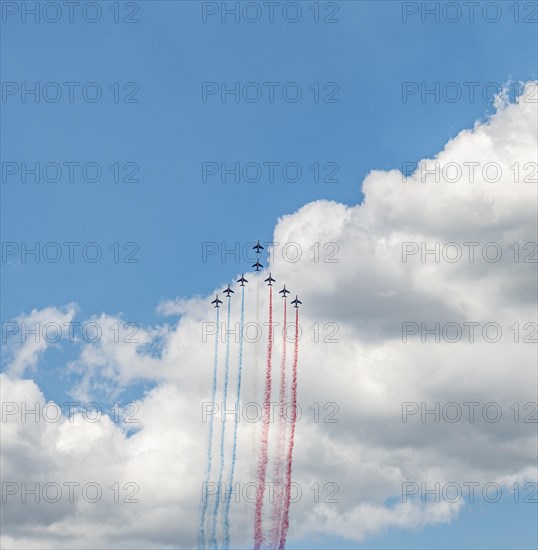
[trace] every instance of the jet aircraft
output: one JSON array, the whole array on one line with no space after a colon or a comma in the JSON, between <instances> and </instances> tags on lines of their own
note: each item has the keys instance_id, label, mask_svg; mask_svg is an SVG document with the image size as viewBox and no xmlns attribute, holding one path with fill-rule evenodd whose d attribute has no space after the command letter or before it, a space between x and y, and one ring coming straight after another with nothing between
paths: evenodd
<instances>
[{"instance_id":1,"label":"jet aircraft","mask_svg":"<svg viewBox=\"0 0 538 550\"><path fill-rule=\"evenodd\" d=\"M286 298L290 291L286 289L285 284L283 288L281 291L278 292L283 295L282 297Z\"/></svg>"}]
</instances>

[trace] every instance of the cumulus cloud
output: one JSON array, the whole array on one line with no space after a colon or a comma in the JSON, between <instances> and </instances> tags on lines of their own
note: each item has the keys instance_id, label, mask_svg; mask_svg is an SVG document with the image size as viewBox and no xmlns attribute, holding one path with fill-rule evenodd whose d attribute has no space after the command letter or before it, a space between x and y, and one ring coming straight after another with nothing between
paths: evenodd
<instances>
[{"instance_id":1,"label":"cumulus cloud","mask_svg":"<svg viewBox=\"0 0 538 550\"><path fill-rule=\"evenodd\" d=\"M407 178L398 171L372 171L363 182L364 203L353 206L318 200L277 221L269 271L302 299L299 394L302 415L298 422L293 475L303 495L292 505L290 539L317 533L362 541L387 528L412 529L456 521L464 502L420 502L416 495L401 503L402 483L494 482L506 486L516 481L535 481L536 424L526 404L536 402L536 279L537 193L536 189L537 105L530 87L515 105L499 101L492 118L458 134L434 159L424 159ZM132 433L105 415L99 422L88 422L78 410L73 421L31 423L13 413L3 425L3 478L15 482L55 481L98 482L108 498L95 503L22 504L15 495L5 504L2 544L11 548L66 548L147 547L194 547L208 426L202 420L202 402L209 401L214 321L208 297L167 301L158 307L163 314L180 314L177 324L140 328L136 343L115 340L110 334L96 342L82 342L79 357L68 367L82 375L74 393L87 400L104 385L114 389L112 396L140 380L152 380L157 386L136 402L137 425ZM21 379L28 367L35 367L44 347L25 346L15 349L10 369L2 378L3 401L46 403L34 381ZM266 326L260 341L246 341L243 404L261 401ZM243 484L252 480L258 424L240 418L237 480ZM252 505L243 493L232 509L232 539L238 547L250 545ZM267 309L267 288L262 285L256 310L256 288L268 274L248 274L246 320L264 322ZM138 503L114 503L108 487L134 482L138 488ZM312 484L337 486L336 502L315 501ZM231 344L231 381L236 380L238 343L234 334ZM439 403L439 423L431 412L421 422L422 402L431 410ZM231 309L234 322L240 318L237 292ZM501 419L490 421L497 409L484 406L494 401L501 410ZM279 358L281 326L276 328L275 357ZM275 302L275 319L281 322L282 302ZM109 324L122 320L105 314L99 321ZM514 403L520 404L519 421L515 421ZM422 330L434 330L438 322L439 338ZM302 256L291 255L290 242ZM461 410L462 421L450 421ZM69 307L59 316L74 315ZM53 313L31 312L34 317Z\"/></svg>"},{"instance_id":2,"label":"cumulus cloud","mask_svg":"<svg viewBox=\"0 0 538 550\"><path fill-rule=\"evenodd\" d=\"M9 322L4 324L4 342L8 344L5 348L6 360L9 364L9 373L22 378L28 369L35 369L40 357L50 345L56 345L63 338L69 338L69 333L70 324L75 317L76 309L73 303L61 308L50 306L40 310L33 309L29 314L23 314Z\"/></svg>"}]
</instances>

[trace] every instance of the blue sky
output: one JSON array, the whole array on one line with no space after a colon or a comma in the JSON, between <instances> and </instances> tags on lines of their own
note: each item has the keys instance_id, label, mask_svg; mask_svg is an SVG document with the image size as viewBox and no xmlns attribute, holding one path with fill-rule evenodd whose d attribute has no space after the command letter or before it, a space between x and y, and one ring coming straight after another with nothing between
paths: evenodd
<instances>
[{"instance_id":1,"label":"blue sky","mask_svg":"<svg viewBox=\"0 0 538 550\"><path fill-rule=\"evenodd\" d=\"M436 152L452 136L484 115L491 105L479 98L473 102L421 102L416 95L401 103L401 82L498 82L536 77L536 30L532 24L513 23L507 15L497 23L422 24L416 16L403 25L399 2L340 2L337 24L285 23L264 24L201 22L201 6L196 2L141 2L138 24L113 24L111 15L98 23L21 24L16 18L3 26L2 80L35 82L96 81L110 86L113 82L137 82L139 103L126 104L103 100L93 105L77 99L73 104L23 103L10 96L3 105L3 159L18 162L98 162L101 166L136 161L140 169L138 183L112 184L110 176L98 182L50 183L4 184L3 239L7 241L96 241L105 244L135 242L139 245L138 264L34 263L2 269L8 294L4 296L3 318L9 318L22 310L76 300L85 312L123 311L128 318L141 322L151 317L160 298L207 292L247 266L233 262L201 261L202 241L246 242L253 239L271 240L275 219L314 199L325 198L353 204L361 200L360 183L369 169L391 169ZM306 88L314 82L337 82L339 103L225 103L201 100L201 81L250 82L296 81ZM201 162L299 162L305 174L299 182L220 183L216 177L202 184ZM313 183L308 166L336 162L338 183Z\"/></svg>"},{"instance_id":2,"label":"blue sky","mask_svg":"<svg viewBox=\"0 0 538 550\"><path fill-rule=\"evenodd\" d=\"M103 179L93 184L77 176L74 182L22 182L17 174L1 182L2 242L98 242L103 250L103 260L93 264L85 261L21 262L19 256L2 263L2 322L32 309L77 302L83 316L123 313L125 320L147 325L163 319L155 310L161 300L205 294L251 266L248 260L221 262L216 256L202 262L203 242L247 243L252 240L270 241L276 220L309 202L323 198L354 205L362 200L361 181L371 169L389 170L434 154L452 137L492 111L492 104L479 95L486 84L537 78L537 26L515 21L508 2L498 2L504 11L500 22L421 22L417 15L402 23L401 1L338 1L337 24L314 23L309 1L300 3L305 15L294 25L277 16L274 23L221 23L216 15L203 22L201 1L136 1L138 24L113 23L112 2L102 2L103 19L91 25L77 14L75 22L22 22L18 14L2 22L1 67L3 83L98 82L104 97L96 103L86 102L77 90L74 102L21 101L20 93L2 98L2 157L3 163L94 162L103 167ZM315 547L367 548L445 548L501 548L529 548L537 541L531 525L536 506L505 504L463 514L451 527L432 527L416 533L390 532L361 545L330 539ZM278 92L274 104L264 98L257 103L220 101L217 94L202 102L202 82L265 82L299 82L304 96L297 103L284 102ZM233 182L222 183L216 175L202 182L202 163L268 163L298 163L304 172L297 183L282 181L278 167L274 182ZM402 102L402 83L478 83L478 97L473 101L421 101L416 93ZM48 370L38 375L48 398L68 387L57 366L74 351L52 351L43 362ZM136 162L138 183L114 183L109 165ZM109 245L136 242L138 263L115 263ZM314 102L311 85L331 83L338 85L337 103ZM114 102L111 84L137 83L136 103ZM312 164L337 166L336 182L313 182ZM296 548L314 547L315 541L304 540ZM128 396L140 395L142 387L135 387Z\"/></svg>"}]
</instances>

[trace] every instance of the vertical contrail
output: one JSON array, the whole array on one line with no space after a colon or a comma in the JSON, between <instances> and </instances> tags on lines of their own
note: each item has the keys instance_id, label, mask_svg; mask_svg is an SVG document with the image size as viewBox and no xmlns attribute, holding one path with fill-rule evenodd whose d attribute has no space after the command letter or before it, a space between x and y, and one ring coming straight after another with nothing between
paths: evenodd
<instances>
[{"instance_id":1,"label":"vertical contrail","mask_svg":"<svg viewBox=\"0 0 538 550\"><path fill-rule=\"evenodd\" d=\"M294 441L296 420L297 414L297 375L298 357L299 325L299 308L296 309L295 330L295 339L291 389L292 413L291 428L287 459L286 484L286 493L285 497L283 515L281 532L279 550L284 550L289 526L289 514L291 489L292 460Z\"/></svg>"},{"instance_id":2,"label":"vertical contrail","mask_svg":"<svg viewBox=\"0 0 538 550\"><path fill-rule=\"evenodd\" d=\"M253 397L254 403L257 403L258 397L258 366L259 362L258 358L259 350L259 338L256 338L254 349L253 379ZM250 473L251 475L251 479L254 479L255 475L256 448L257 438L257 421L252 423L251 442L251 461L252 469ZM259 313L260 307L260 280L257 278L256 295L256 330L258 330L260 326L260 317Z\"/></svg>"},{"instance_id":3,"label":"vertical contrail","mask_svg":"<svg viewBox=\"0 0 538 550\"><path fill-rule=\"evenodd\" d=\"M260 454L260 458L258 466L258 481L254 528L254 549L259 550L263 543L263 520L262 516L266 474L268 458L268 439L270 419L271 377L272 346L273 334L272 290L269 285L269 334L267 350L267 357L265 381L263 420Z\"/></svg>"},{"instance_id":4,"label":"vertical contrail","mask_svg":"<svg viewBox=\"0 0 538 550\"><path fill-rule=\"evenodd\" d=\"M277 438L274 466L274 501L272 513L271 527L269 543L269 548L274 548L279 544L281 525L282 521L284 493L284 478L285 446L286 426L285 424L284 411L286 404L286 334L287 312L287 299L284 297L282 350L280 372L279 410Z\"/></svg>"},{"instance_id":5,"label":"vertical contrail","mask_svg":"<svg viewBox=\"0 0 538 550\"><path fill-rule=\"evenodd\" d=\"M256 481L256 471L258 432L258 418L256 421L252 423L251 430L251 443L249 481ZM254 403L258 404L258 388L259 350L259 344L260 338L258 338L259 333L258 331L254 347L254 362L252 367L253 371L252 386L252 398ZM256 285L256 330L259 331L260 325L260 278L257 278ZM255 522L255 508L254 506L252 521Z\"/></svg>"},{"instance_id":6,"label":"vertical contrail","mask_svg":"<svg viewBox=\"0 0 538 550\"><path fill-rule=\"evenodd\" d=\"M203 488L202 508L199 533L199 547L203 549L206 545L205 536L205 527L208 504L208 486L211 472L212 460L213 422L214 415L212 413L209 418L208 441L207 466L206 481ZM220 310L217 306L216 311L216 331L214 349L214 355L213 374L211 400L211 404L214 408L215 403L217 382L218 358L220 327L219 314Z\"/></svg>"},{"instance_id":7,"label":"vertical contrail","mask_svg":"<svg viewBox=\"0 0 538 550\"><path fill-rule=\"evenodd\" d=\"M218 481L212 517L211 542L214 548L217 548L217 522L218 512L221 496L221 489L224 467L224 449L225 439L226 417L227 394L228 384L230 345L230 319L231 301L229 297L228 298L226 336L226 348L224 373L223 406L224 417L222 419L220 450L220 464Z\"/></svg>"},{"instance_id":8,"label":"vertical contrail","mask_svg":"<svg viewBox=\"0 0 538 550\"><path fill-rule=\"evenodd\" d=\"M240 330L239 355L238 366L238 374L236 400L236 416L234 428L232 455L228 484L226 495L225 504L223 524L224 530L224 550L228 550L230 543L230 536L229 513L230 504L233 485L234 472L236 459L237 439L237 434L239 418L240 404L240 398L242 375L243 353L243 336L245 300L244 291L245 287L242 285L241 307Z\"/></svg>"}]
</instances>

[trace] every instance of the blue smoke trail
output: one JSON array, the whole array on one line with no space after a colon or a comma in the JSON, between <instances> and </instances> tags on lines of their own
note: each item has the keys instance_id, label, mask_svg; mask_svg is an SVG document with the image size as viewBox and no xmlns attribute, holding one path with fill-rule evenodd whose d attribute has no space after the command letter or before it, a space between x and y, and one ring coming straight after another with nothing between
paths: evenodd
<instances>
[{"instance_id":1,"label":"blue smoke trail","mask_svg":"<svg viewBox=\"0 0 538 550\"><path fill-rule=\"evenodd\" d=\"M214 415L212 414L209 419L208 442L207 465L207 469L206 482L204 486L204 491L202 503L202 508L199 532L199 540L198 544L199 548L205 548L205 526L208 503L208 486L210 477L212 462L213 421ZM217 381L218 360L220 317L219 313L220 309L216 307L216 330L214 350L214 355L213 378L212 385L211 404L215 405Z\"/></svg>"},{"instance_id":2,"label":"blue smoke trail","mask_svg":"<svg viewBox=\"0 0 538 550\"><path fill-rule=\"evenodd\" d=\"M228 297L226 345L225 364L224 380L223 401L224 417L222 421L220 449L220 464L219 475L214 506L212 516L211 543L213 548L217 549L217 518L221 495L221 489L224 466L224 447L225 439L226 417L227 394L228 384L230 345L230 319L231 301Z\"/></svg>"},{"instance_id":3,"label":"blue smoke trail","mask_svg":"<svg viewBox=\"0 0 538 550\"><path fill-rule=\"evenodd\" d=\"M235 409L236 411L236 421L234 426L233 445L231 465L225 502L224 517L223 521L224 529L224 550L228 550L230 543L230 535L229 512L234 474L236 458L237 438L238 424L239 418L240 398L242 375L243 353L243 336L244 314L244 287L242 287L241 308L240 331L238 374L236 401Z\"/></svg>"}]
</instances>

